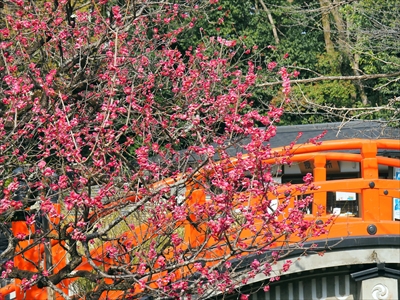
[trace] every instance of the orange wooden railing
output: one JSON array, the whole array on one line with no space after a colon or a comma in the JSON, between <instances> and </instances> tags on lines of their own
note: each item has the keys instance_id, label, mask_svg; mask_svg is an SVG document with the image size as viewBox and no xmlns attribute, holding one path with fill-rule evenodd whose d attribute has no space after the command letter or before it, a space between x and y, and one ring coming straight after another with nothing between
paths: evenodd
<instances>
[{"instance_id":1,"label":"orange wooden railing","mask_svg":"<svg viewBox=\"0 0 400 300\"><path fill-rule=\"evenodd\" d=\"M400 168L400 159L378 156L378 150L400 150L400 140L374 140L352 139L350 140L327 141L319 145L296 145L291 152L292 156L290 160L294 163L298 162L311 161L313 165L314 185L320 187L316 190L311 188L304 193L314 195L314 207L324 208L313 215L308 216L308 218L317 218L323 222L334 219L334 225L330 227L329 234L312 239L314 240L347 236L368 236L372 234L366 230L371 224L375 226L377 235L386 234L400 234L400 223L393 220L393 198L400 198L400 181L379 178L379 165ZM334 216L326 211L327 193L332 191L350 192L359 194L359 216L340 215ZM342 180L327 180L326 161L347 161L360 163L360 178L354 178ZM43 260L44 250L43 246L37 245L14 258L15 265L26 270L36 271L33 266ZM4 295L15 291L17 299L48 299L47 289L40 289L35 286L25 292L20 290L20 281L16 279L14 283L0 289L0 293ZM185 220L174 225L178 227L184 227L185 231L183 247L194 247L204 241L204 235ZM145 223L133 230L125 233L127 240L139 245L143 239L151 239L157 232ZM206 201L205 193L201 186L191 184L186 190L189 196L187 204L190 209L196 203ZM52 249L53 261L57 262L56 272L66 265L66 254L62 247L56 242L52 242ZM114 262L110 259L105 257L103 250L107 243L102 248L94 249L91 254L95 257L99 257L106 265L111 266ZM29 229L24 221L13 222L12 228L14 232L29 234ZM278 189L278 194L268 195L269 199L283 199L287 197L287 186ZM68 286L72 280L65 280L56 286L68 294ZM92 270L90 264L84 259L78 270ZM16 250L23 249L33 243L33 241L21 241ZM176 178L162 181L157 186L171 185L176 182ZM299 193L296 189L296 185L291 185L291 196L293 200ZM358 150L359 154L339 152L344 150ZM107 296L117 298L122 294L117 291ZM287 152L280 149L274 149L273 151L287 156ZM125 201L136 201L137 197L133 195L126 198ZM186 276L183 268L179 273L178 277ZM273 164L276 162L276 157L265 162ZM250 205L255 204L258 199L250 199ZM244 231L243 235L252 235L252 233ZM216 242L211 239L208 243L212 245ZM232 158L230 163L235 164L236 159ZM57 293L57 299L63 299ZM213 257L218 252L213 251ZM224 248L221 253L227 252ZM57 223L59 220L51 220ZM204 253L205 257L210 254ZM145 231L146 236L142 236Z\"/></svg>"}]
</instances>

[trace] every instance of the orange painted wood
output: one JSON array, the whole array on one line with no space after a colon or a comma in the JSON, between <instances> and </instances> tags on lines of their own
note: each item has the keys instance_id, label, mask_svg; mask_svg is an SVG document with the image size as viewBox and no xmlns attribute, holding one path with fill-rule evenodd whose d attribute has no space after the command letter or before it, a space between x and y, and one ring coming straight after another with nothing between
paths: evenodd
<instances>
[{"instance_id":1,"label":"orange painted wood","mask_svg":"<svg viewBox=\"0 0 400 300\"><path fill-rule=\"evenodd\" d=\"M333 219L333 224L330 228L329 234L313 238L309 241L323 240L329 238L344 238L352 236L360 237L369 235L366 229L368 225L375 224L378 230L376 235L400 234L400 222L393 221L393 198L400 198L400 182L392 179L380 179L378 166L383 165L393 167L400 167L400 159L378 156L378 150L400 150L400 144L398 140L372 140L353 139L349 140L328 141L318 145L296 145L291 152L293 156L289 159L293 162L313 161L314 167L313 172L314 184L318 189L308 189L305 194L314 194L314 205L323 207L321 215L306 215L309 220L319 219L325 222ZM197 179L188 183L186 187L187 206L189 211L190 223L188 220L174 223L175 228L184 228L184 240L181 247L186 250L188 246L197 247L205 242L205 225L192 226L198 221L193 213L196 208L196 204L205 203L206 195L201 185L202 175L200 171ZM360 214L358 218L346 215L333 216L326 212L327 198L327 193L337 191L359 193ZM361 178L353 178L342 180L327 180L326 164L327 160L340 161L347 161L360 163ZM198 255L208 260L210 265L217 263L220 259L230 257L229 248L214 239L209 238L205 250ZM153 238L159 234L159 230L147 224L141 224L134 229L125 233L126 239L136 245ZM301 193L295 188L299 185L292 185L282 184L274 194L267 194L268 199L277 199L282 202L286 197L285 192L291 191L291 203L288 207L293 207L294 199ZM104 249L108 246L117 246L112 242L108 242L90 252L92 256L99 259L104 270L118 263L105 256ZM57 262L55 272L66 265L66 254L61 245L56 241L52 241L53 260ZM255 223L256 228L260 230L260 237L254 237L254 233L248 230L244 230L239 233L241 239L248 243L252 242L263 243L262 232L268 228L261 228L262 222L256 218ZM44 250L42 246L36 246L24 252L25 257L36 263L43 259ZM47 299L46 289L41 290L34 287L27 292L27 299ZM15 264L27 270L36 271L33 265L20 254L15 257ZM152 188L156 189L174 184L179 180L184 180L185 175L181 175L175 178L169 178L155 184ZM19 288L20 281L16 280L16 284L1 288L0 293L15 290L17 297L22 297L23 293ZM24 222L13 222L13 232L29 234L29 229ZM140 201L141 197L132 193L123 200L127 202L135 202ZM85 258L77 270L92 270L92 267ZM66 292L68 285L75 279L68 279L57 285ZM186 267L176 271L177 279L189 274ZM278 246L283 242L296 242L296 240L287 241L283 235L274 242L273 246ZM109 292L107 296L116 299L122 296L122 291ZM32 241L21 241L16 252L29 246ZM249 198L249 206L256 205L261 201L260 197ZM272 164L276 163L279 157L274 157L264 162ZM237 237L237 233L230 231L228 239L233 240ZM273 149L274 153L285 155L285 151L281 149ZM338 152L337 151L358 150L360 154ZM236 163L237 159L231 158L231 168ZM59 219L53 217L52 222L58 225ZM161 278L163 274L156 274L153 278ZM101 218L103 214L99 213L94 219ZM234 206L237 201L236 197L232 199ZM151 287L158 288L153 283Z\"/></svg>"}]
</instances>

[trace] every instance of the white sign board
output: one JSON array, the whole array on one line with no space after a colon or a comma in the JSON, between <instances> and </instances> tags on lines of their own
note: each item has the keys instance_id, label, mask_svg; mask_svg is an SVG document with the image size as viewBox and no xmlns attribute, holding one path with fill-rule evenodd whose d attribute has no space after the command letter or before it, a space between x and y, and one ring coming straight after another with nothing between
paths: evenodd
<instances>
[{"instance_id":1,"label":"white sign board","mask_svg":"<svg viewBox=\"0 0 400 300\"><path fill-rule=\"evenodd\" d=\"M393 198L393 219L396 220L400 220L400 199L398 198ZM399 180L399 186L400 184L400 168L394 168L394 173L393 171L394 179Z\"/></svg>"},{"instance_id":2,"label":"white sign board","mask_svg":"<svg viewBox=\"0 0 400 300\"><path fill-rule=\"evenodd\" d=\"M336 201L355 201L356 199L356 193L348 192L336 192Z\"/></svg>"}]
</instances>

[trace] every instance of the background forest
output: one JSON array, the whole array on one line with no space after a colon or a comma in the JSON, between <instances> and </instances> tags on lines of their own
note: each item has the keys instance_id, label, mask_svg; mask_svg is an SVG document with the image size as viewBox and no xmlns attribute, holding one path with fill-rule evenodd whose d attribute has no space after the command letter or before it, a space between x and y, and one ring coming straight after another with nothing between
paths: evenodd
<instances>
[{"instance_id":1,"label":"background forest","mask_svg":"<svg viewBox=\"0 0 400 300\"><path fill-rule=\"evenodd\" d=\"M287 66L290 71L299 70L298 79L292 81L293 87L292 101L283 120L283 124L302 124L360 119L380 119L394 125L399 123L400 29L400 8L396 0L383 1L321 0L317 1L279 0L220 0L219 8L208 13L181 41L180 47L185 48L189 45L198 43L204 36L219 36L229 39L235 39L243 44L243 52L235 54L238 58L244 55L259 55L258 60L264 71L259 73L259 88L254 98L259 106L266 107L272 102L276 101L276 93L281 83L277 82L267 64L272 61Z\"/></svg>"}]
</instances>

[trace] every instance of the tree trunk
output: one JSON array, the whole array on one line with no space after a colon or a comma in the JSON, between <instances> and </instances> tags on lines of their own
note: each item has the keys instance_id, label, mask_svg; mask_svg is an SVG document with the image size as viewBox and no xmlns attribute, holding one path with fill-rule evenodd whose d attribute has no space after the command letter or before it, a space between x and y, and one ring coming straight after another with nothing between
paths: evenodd
<instances>
[{"instance_id":1,"label":"tree trunk","mask_svg":"<svg viewBox=\"0 0 400 300\"><path fill-rule=\"evenodd\" d=\"M333 3L330 3L331 7L331 11L335 24L338 34L338 44L339 48L348 58L351 63L351 67L355 76L361 76L359 65L360 57L359 53L352 54L352 48L351 41L349 38L350 35L346 33L346 28L345 23L338 9L340 4L338 0L333 0ZM364 86L360 80L356 80L355 83L356 87L359 91L362 102L364 106L368 105L368 100L367 96L365 92ZM359 38L357 35L357 40Z\"/></svg>"},{"instance_id":2,"label":"tree trunk","mask_svg":"<svg viewBox=\"0 0 400 300\"><path fill-rule=\"evenodd\" d=\"M263 8L263 10L267 13L268 19L272 27L272 30L276 45L280 43L276 27L272 16L271 12L266 5L263 0L259 0L260 3Z\"/></svg>"},{"instance_id":3,"label":"tree trunk","mask_svg":"<svg viewBox=\"0 0 400 300\"><path fill-rule=\"evenodd\" d=\"M358 80L354 83L356 83L356 87L358 88L362 102L363 105L366 106L368 105L368 98L365 92L364 86L361 81L362 80ZM359 71L359 65L360 55L357 53L356 52L352 58L352 66L354 74L354 75L358 76L361 75Z\"/></svg>"},{"instance_id":4,"label":"tree trunk","mask_svg":"<svg viewBox=\"0 0 400 300\"><path fill-rule=\"evenodd\" d=\"M322 12L322 23L324 34L325 45L326 51L328 55L332 55L334 52L334 45L331 38L331 28L329 18L329 8L330 4L329 0L319 0L320 5Z\"/></svg>"}]
</instances>

